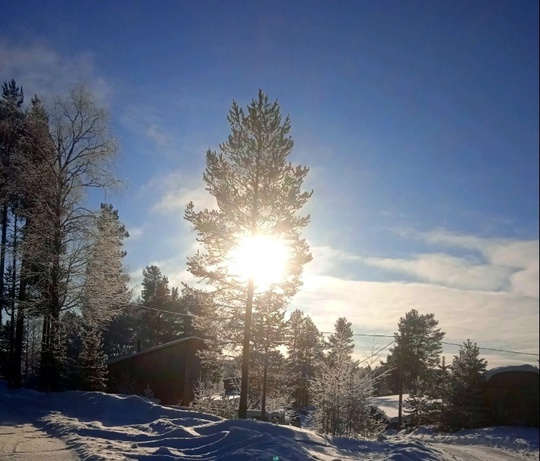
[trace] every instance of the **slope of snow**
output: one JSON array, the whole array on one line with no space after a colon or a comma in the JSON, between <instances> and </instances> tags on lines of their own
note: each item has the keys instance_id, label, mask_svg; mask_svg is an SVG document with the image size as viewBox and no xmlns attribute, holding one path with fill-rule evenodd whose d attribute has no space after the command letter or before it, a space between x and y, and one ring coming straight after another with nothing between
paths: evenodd
<instances>
[{"instance_id":1,"label":"slope of snow","mask_svg":"<svg viewBox=\"0 0 540 461\"><path fill-rule=\"evenodd\" d=\"M538 460L539 442L539 429L527 427L491 427L487 428L464 430L449 434L441 433L428 428L419 428L411 432L408 436L420 440L431 443L438 443L462 445L472 445L493 447L515 452L534 457Z\"/></svg>"},{"instance_id":2,"label":"slope of snow","mask_svg":"<svg viewBox=\"0 0 540 461\"><path fill-rule=\"evenodd\" d=\"M372 406L376 407L384 412L390 422L397 421L398 417L399 409L399 395L390 395L386 396L373 397L372 401ZM403 394L402 398L403 404L409 396L409 394ZM403 411L403 416L407 415Z\"/></svg>"},{"instance_id":3,"label":"slope of snow","mask_svg":"<svg viewBox=\"0 0 540 461\"><path fill-rule=\"evenodd\" d=\"M70 392L55 394L43 394L26 390L8 391L4 383L0 382L0 424L9 425L9 413L14 414L43 429L52 436L60 438L77 451L81 459L92 461L149 460L185 461L192 460L225 461L240 460L297 461L318 460L322 461L381 460L443 460L452 458L428 443L435 441L436 435L418 432L410 436L402 433L376 441L356 440L325 437L308 430L291 426L281 426L253 420L226 420L210 415L172 407L161 406L138 396L125 396L91 392Z\"/></svg>"}]
</instances>

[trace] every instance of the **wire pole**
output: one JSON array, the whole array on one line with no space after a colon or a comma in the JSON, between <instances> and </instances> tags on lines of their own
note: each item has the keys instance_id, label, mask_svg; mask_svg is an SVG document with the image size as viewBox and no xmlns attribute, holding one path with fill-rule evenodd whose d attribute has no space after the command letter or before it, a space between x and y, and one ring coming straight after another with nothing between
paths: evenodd
<instances>
[{"instance_id":1,"label":"wire pole","mask_svg":"<svg viewBox=\"0 0 540 461\"><path fill-rule=\"evenodd\" d=\"M398 411L398 430L402 430L402 411L403 389L403 377L404 355L404 333L402 329L401 334L400 360L399 367L399 373L398 390L399 394Z\"/></svg>"}]
</instances>

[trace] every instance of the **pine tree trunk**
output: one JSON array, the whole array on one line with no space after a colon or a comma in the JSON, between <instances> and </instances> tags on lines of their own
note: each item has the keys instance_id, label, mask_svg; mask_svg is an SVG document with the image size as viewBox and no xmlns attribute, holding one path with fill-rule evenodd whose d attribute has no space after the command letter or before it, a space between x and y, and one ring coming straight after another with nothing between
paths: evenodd
<instances>
[{"instance_id":1,"label":"pine tree trunk","mask_svg":"<svg viewBox=\"0 0 540 461\"><path fill-rule=\"evenodd\" d=\"M254 290L254 282L253 277L250 277L248 284L245 318L243 346L242 367L241 389L240 394L239 408L238 417L241 419L247 419L247 402L248 388L249 366L249 356L251 336L252 309Z\"/></svg>"},{"instance_id":2,"label":"pine tree trunk","mask_svg":"<svg viewBox=\"0 0 540 461\"><path fill-rule=\"evenodd\" d=\"M2 314L4 307L4 282L5 260L5 256L7 237L8 211L8 206L6 201L2 208L2 217L1 236L0 259L0 327L2 324Z\"/></svg>"},{"instance_id":3,"label":"pine tree trunk","mask_svg":"<svg viewBox=\"0 0 540 461\"><path fill-rule=\"evenodd\" d=\"M264 420L266 416L266 402L267 386L268 364L268 351L266 351L263 372L263 383L262 392L261 411L261 415L263 419Z\"/></svg>"},{"instance_id":4,"label":"pine tree trunk","mask_svg":"<svg viewBox=\"0 0 540 461\"><path fill-rule=\"evenodd\" d=\"M21 263L19 292L18 299L18 307L15 334L14 366L13 371L13 389L20 389L22 386L22 356L25 330L24 329L25 317L24 308L24 304L26 300L26 287L27 281L24 275L24 269L25 259Z\"/></svg>"},{"instance_id":5,"label":"pine tree trunk","mask_svg":"<svg viewBox=\"0 0 540 461\"><path fill-rule=\"evenodd\" d=\"M14 214L13 244L12 259L12 266L10 294L11 312L10 337L9 358L9 388L13 389L15 384L16 365L15 348L16 333L15 330L15 307L16 289L17 269L16 271L17 263L17 249L18 245L17 238L17 216Z\"/></svg>"}]
</instances>

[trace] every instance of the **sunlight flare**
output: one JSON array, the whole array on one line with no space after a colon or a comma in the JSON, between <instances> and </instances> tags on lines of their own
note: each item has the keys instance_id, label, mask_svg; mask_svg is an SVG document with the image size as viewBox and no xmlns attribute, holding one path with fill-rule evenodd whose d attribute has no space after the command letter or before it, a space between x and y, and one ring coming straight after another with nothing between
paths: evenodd
<instances>
[{"instance_id":1,"label":"sunlight flare","mask_svg":"<svg viewBox=\"0 0 540 461\"><path fill-rule=\"evenodd\" d=\"M283 278L288 258L288 250L284 240L273 237L262 235L258 235L241 239L239 244L230 254L229 272L234 276L247 280L252 276L256 287L260 290L264 290L274 283L278 282Z\"/></svg>"}]
</instances>

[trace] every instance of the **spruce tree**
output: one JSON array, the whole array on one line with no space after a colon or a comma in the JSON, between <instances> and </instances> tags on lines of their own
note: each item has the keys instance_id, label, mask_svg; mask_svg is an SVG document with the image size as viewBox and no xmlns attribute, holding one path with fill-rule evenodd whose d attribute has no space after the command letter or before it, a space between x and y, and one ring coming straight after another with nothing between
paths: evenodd
<instances>
[{"instance_id":1,"label":"spruce tree","mask_svg":"<svg viewBox=\"0 0 540 461\"><path fill-rule=\"evenodd\" d=\"M238 417L246 418L252 319L253 310L259 310L265 294L251 275L246 281L237 277L230 263L230 255L246 238L273 237L283 240L288 248L288 261L283 279L268 288L282 299L275 303L276 308L284 310L288 299L300 288L303 265L311 260L311 253L300 231L309 223L309 216L299 216L300 210L312 194L300 190L308 171L307 167L292 165L287 159L293 148L293 141L289 134L291 127L289 117L283 119L278 101L271 103L267 95L260 91L258 97L249 104L246 112L234 101L228 116L231 132L227 140L221 144L219 153L209 150L206 156L206 169L203 176L207 191L216 198L217 209L196 211L193 203L188 204L185 216L192 226L203 249L188 259L188 269L197 278L205 281L209 288L216 310L210 323L213 329L214 342L233 351L242 345L242 378Z\"/></svg>"},{"instance_id":2,"label":"spruce tree","mask_svg":"<svg viewBox=\"0 0 540 461\"><path fill-rule=\"evenodd\" d=\"M431 424L435 422L437 419L439 411L439 403L435 398L435 387L434 383L425 381L419 378L418 378L411 383L408 397L404 403L404 411L410 415L410 425L417 427L421 425Z\"/></svg>"},{"instance_id":3,"label":"spruce tree","mask_svg":"<svg viewBox=\"0 0 540 461\"><path fill-rule=\"evenodd\" d=\"M342 317L337 320L335 324L335 332L329 337L327 346L329 350L327 358L327 362L331 363L351 358L351 355L354 349L354 343L352 327L352 323L347 321L346 317Z\"/></svg>"},{"instance_id":4,"label":"spruce tree","mask_svg":"<svg viewBox=\"0 0 540 461\"><path fill-rule=\"evenodd\" d=\"M105 362L107 357L103 349L103 330L109 325L112 320L122 314L129 305L131 293L128 287L129 277L124 269L122 260L126 253L123 249L123 240L129 236L124 226L119 219L118 212L109 204L102 204L100 212L96 218L96 223L86 267L86 276L82 299L82 345L78 362L80 373L80 384L84 390L105 390L106 372Z\"/></svg>"},{"instance_id":5,"label":"spruce tree","mask_svg":"<svg viewBox=\"0 0 540 461\"><path fill-rule=\"evenodd\" d=\"M145 348L166 343L182 337L184 317L175 313L181 314L182 306L178 294L178 290L174 288L171 291L168 278L161 271L159 267L152 265L146 267L143 271L143 276L141 296L138 303L141 307L139 315L138 339L142 348Z\"/></svg>"},{"instance_id":6,"label":"spruce tree","mask_svg":"<svg viewBox=\"0 0 540 461\"><path fill-rule=\"evenodd\" d=\"M309 381L315 377L322 362L324 357L324 339L309 315L306 316L301 310L295 310L291 314L287 323L287 327L285 336L287 351L287 367L288 385L292 390L293 404L295 408L307 408L310 404L308 385Z\"/></svg>"},{"instance_id":7,"label":"spruce tree","mask_svg":"<svg viewBox=\"0 0 540 461\"><path fill-rule=\"evenodd\" d=\"M123 266L123 258L127 255L123 248L123 241L130 236L119 219L118 212L109 204L101 204L101 209L96 218L96 222L86 268L86 274L83 292L83 316L85 323L103 329L116 317L124 311L130 302L131 292L128 287L129 277Z\"/></svg>"},{"instance_id":8,"label":"spruce tree","mask_svg":"<svg viewBox=\"0 0 540 461\"><path fill-rule=\"evenodd\" d=\"M92 325L84 325L81 338L82 342L82 346L78 361L78 365L80 374L79 383L79 389L89 391L106 391L107 371L106 363L107 357L103 350L103 342L101 330L96 324Z\"/></svg>"},{"instance_id":9,"label":"spruce tree","mask_svg":"<svg viewBox=\"0 0 540 461\"><path fill-rule=\"evenodd\" d=\"M455 430L481 427L487 417L482 388L483 376L487 367L487 361L480 356L480 351L476 343L472 343L469 339L461 347L458 354L454 356L452 363L448 389L442 417L443 427L447 429Z\"/></svg>"}]
</instances>

